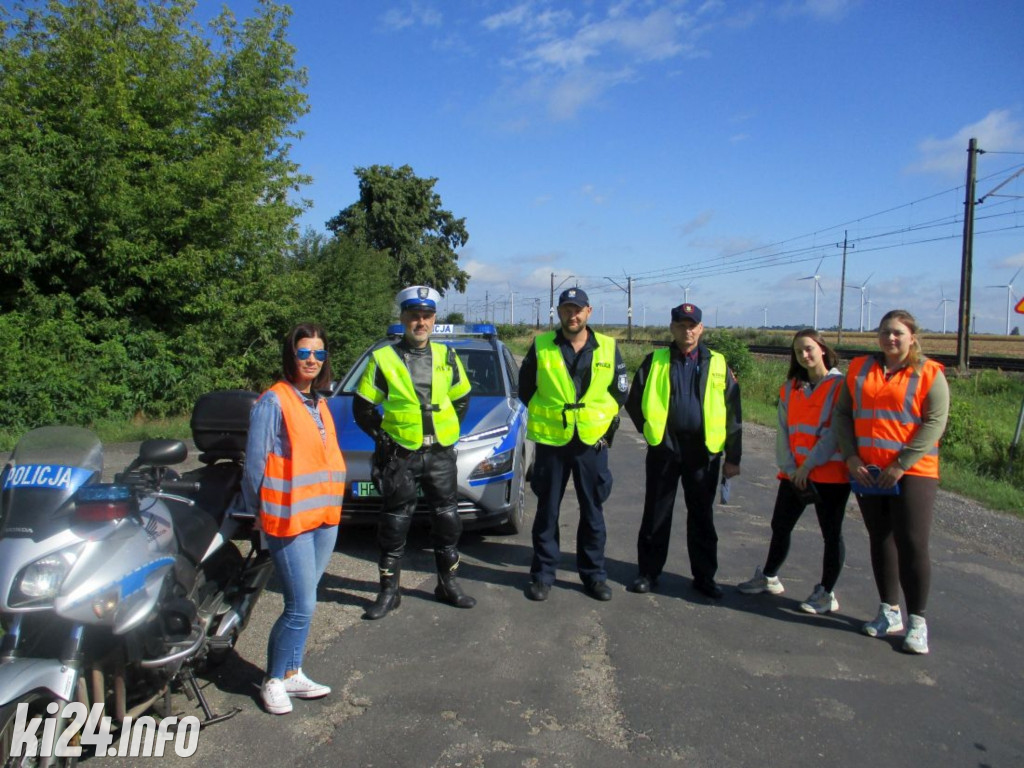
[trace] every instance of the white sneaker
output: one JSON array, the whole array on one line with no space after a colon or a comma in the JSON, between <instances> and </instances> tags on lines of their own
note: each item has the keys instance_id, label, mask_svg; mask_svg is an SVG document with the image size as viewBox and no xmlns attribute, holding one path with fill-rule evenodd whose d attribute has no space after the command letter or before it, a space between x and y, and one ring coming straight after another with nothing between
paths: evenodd
<instances>
[{"instance_id":1,"label":"white sneaker","mask_svg":"<svg viewBox=\"0 0 1024 768\"><path fill-rule=\"evenodd\" d=\"M300 668L294 675L284 678L283 685L287 695L295 698L306 699L314 699L323 697L328 695L331 691L330 687L313 681L306 677Z\"/></svg>"},{"instance_id":2,"label":"white sneaker","mask_svg":"<svg viewBox=\"0 0 1024 768\"><path fill-rule=\"evenodd\" d=\"M284 681L279 678L266 678L261 688L261 698L266 711L272 714L278 715L289 714L292 710L292 704L285 688Z\"/></svg>"},{"instance_id":3,"label":"white sneaker","mask_svg":"<svg viewBox=\"0 0 1024 768\"><path fill-rule=\"evenodd\" d=\"M784 593L784 587L777 576L768 576L764 575L761 568L757 566L754 576L749 580L741 583L737 585L737 589L742 593L747 594L756 594L767 592L777 595Z\"/></svg>"},{"instance_id":4,"label":"white sneaker","mask_svg":"<svg viewBox=\"0 0 1024 768\"><path fill-rule=\"evenodd\" d=\"M911 614L908 618L908 630L902 647L904 652L916 654L926 654L929 652L928 643L928 636L926 620L922 616Z\"/></svg>"},{"instance_id":5,"label":"white sneaker","mask_svg":"<svg viewBox=\"0 0 1024 768\"><path fill-rule=\"evenodd\" d=\"M900 631L904 629L900 606L892 606L884 602L880 604L878 614L874 620L863 625L862 631L869 636L881 638L893 633Z\"/></svg>"},{"instance_id":6,"label":"white sneaker","mask_svg":"<svg viewBox=\"0 0 1024 768\"><path fill-rule=\"evenodd\" d=\"M838 610L839 604L833 593L826 591L822 585L818 584L811 595L807 600L800 604L801 609L809 613L818 614L824 614L829 612Z\"/></svg>"}]
</instances>

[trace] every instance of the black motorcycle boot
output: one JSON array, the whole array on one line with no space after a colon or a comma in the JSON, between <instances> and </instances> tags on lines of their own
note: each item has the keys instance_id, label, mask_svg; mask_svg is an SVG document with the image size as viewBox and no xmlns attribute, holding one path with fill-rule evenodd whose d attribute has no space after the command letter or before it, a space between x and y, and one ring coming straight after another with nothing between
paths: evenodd
<instances>
[{"instance_id":1,"label":"black motorcycle boot","mask_svg":"<svg viewBox=\"0 0 1024 768\"><path fill-rule=\"evenodd\" d=\"M456 579L456 573L459 563L459 556L455 547L434 550L438 573L438 584L434 592L437 600L459 608L472 608L476 603L475 598L465 594Z\"/></svg>"},{"instance_id":2,"label":"black motorcycle boot","mask_svg":"<svg viewBox=\"0 0 1024 768\"><path fill-rule=\"evenodd\" d=\"M393 609L397 609L400 605L401 600L400 585L400 561L396 558L382 558L379 568L380 578L380 591L374 603L364 612L363 619L376 620L382 618Z\"/></svg>"}]
</instances>

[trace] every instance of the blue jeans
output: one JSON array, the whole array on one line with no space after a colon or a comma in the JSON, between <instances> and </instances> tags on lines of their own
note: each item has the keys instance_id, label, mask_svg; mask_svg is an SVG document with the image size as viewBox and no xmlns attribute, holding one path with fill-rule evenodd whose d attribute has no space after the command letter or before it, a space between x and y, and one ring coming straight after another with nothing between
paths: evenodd
<instances>
[{"instance_id":1,"label":"blue jeans","mask_svg":"<svg viewBox=\"0 0 1024 768\"><path fill-rule=\"evenodd\" d=\"M300 668L315 606L317 586L328 564L336 542L338 525L325 525L292 537L277 537L265 534L265 540L280 581L284 600L284 611L275 623L269 635L268 646L267 677L282 679L287 671L294 671Z\"/></svg>"}]
</instances>

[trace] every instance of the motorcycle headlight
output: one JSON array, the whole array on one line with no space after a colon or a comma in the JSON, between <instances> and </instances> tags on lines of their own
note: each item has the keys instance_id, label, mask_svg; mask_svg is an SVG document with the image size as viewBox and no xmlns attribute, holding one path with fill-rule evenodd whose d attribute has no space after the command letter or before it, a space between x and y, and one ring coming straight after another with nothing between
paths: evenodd
<instances>
[{"instance_id":1,"label":"motorcycle headlight","mask_svg":"<svg viewBox=\"0 0 1024 768\"><path fill-rule=\"evenodd\" d=\"M497 476L512 472L515 449L509 449L486 458L478 464L468 478L471 480Z\"/></svg>"},{"instance_id":2,"label":"motorcycle headlight","mask_svg":"<svg viewBox=\"0 0 1024 768\"><path fill-rule=\"evenodd\" d=\"M23 569L16 580L9 602L10 607L20 607L52 601L59 592L64 580L78 558L78 549L67 549L41 558Z\"/></svg>"}]
</instances>

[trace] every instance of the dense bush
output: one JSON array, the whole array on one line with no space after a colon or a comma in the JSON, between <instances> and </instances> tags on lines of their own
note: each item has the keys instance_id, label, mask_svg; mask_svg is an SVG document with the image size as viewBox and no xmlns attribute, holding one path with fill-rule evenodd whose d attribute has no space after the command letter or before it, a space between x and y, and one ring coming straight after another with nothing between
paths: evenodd
<instances>
[{"instance_id":1,"label":"dense bush","mask_svg":"<svg viewBox=\"0 0 1024 768\"><path fill-rule=\"evenodd\" d=\"M738 337L735 333L727 329L711 329L704 332L702 339L707 346L725 356L727 362L737 379L741 381L752 372L754 365L754 360L745 342Z\"/></svg>"},{"instance_id":2,"label":"dense bush","mask_svg":"<svg viewBox=\"0 0 1024 768\"><path fill-rule=\"evenodd\" d=\"M505 342L509 340L528 336L532 330L532 326L528 326L522 322L515 324L497 324L496 329L498 334L498 338Z\"/></svg>"}]
</instances>

